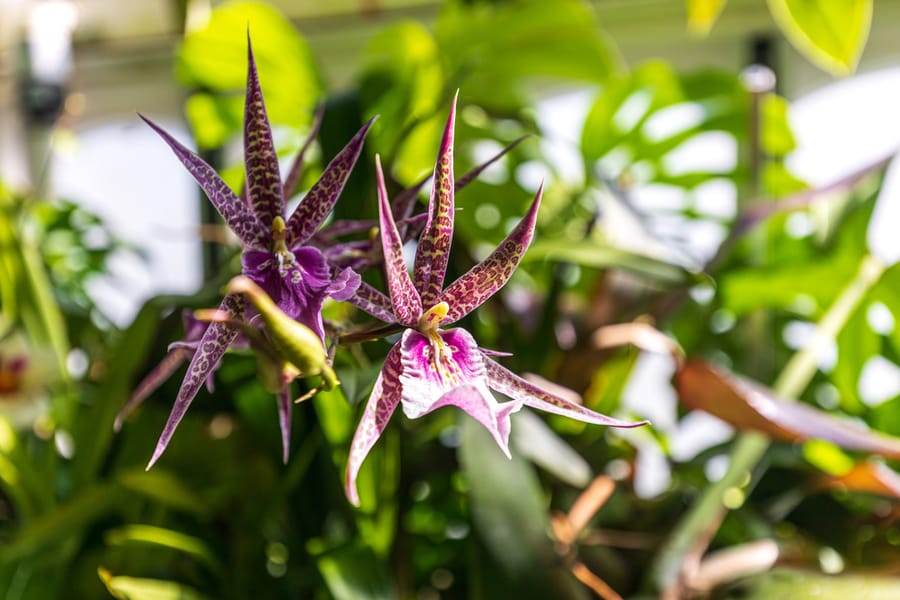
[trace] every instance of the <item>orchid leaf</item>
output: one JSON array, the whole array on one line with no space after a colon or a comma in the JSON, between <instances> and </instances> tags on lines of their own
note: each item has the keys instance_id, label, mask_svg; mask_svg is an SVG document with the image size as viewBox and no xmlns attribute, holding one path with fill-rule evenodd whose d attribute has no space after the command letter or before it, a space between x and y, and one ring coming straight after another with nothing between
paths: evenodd
<instances>
[{"instance_id":1,"label":"orchid leaf","mask_svg":"<svg viewBox=\"0 0 900 600\"><path fill-rule=\"evenodd\" d=\"M721 598L740 598L746 600L766 600L776 598L808 598L815 597L821 600L840 600L850 597L881 599L900 597L900 580L893 576L884 575L843 573L839 576L828 575L808 570L778 568L742 579L720 591Z\"/></svg>"},{"instance_id":2,"label":"orchid leaf","mask_svg":"<svg viewBox=\"0 0 900 600\"><path fill-rule=\"evenodd\" d=\"M825 0L767 0L774 19L791 44L816 65L834 75L849 75L854 71L864 48L871 24L873 5L873 0L846 0L838 3Z\"/></svg>"},{"instance_id":3,"label":"orchid leaf","mask_svg":"<svg viewBox=\"0 0 900 600\"><path fill-rule=\"evenodd\" d=\"M900 439L873 431L862 425L831 415L807 405L786 400L760 385L728 373L699 360L691 360L678 370L674 379L681 402L687 407L706 411L738 429L759 431L776 440L794 442L812 439L823 439L849 450L854 450L891 458L900 458Z\"/></svg>"}]
</instances>

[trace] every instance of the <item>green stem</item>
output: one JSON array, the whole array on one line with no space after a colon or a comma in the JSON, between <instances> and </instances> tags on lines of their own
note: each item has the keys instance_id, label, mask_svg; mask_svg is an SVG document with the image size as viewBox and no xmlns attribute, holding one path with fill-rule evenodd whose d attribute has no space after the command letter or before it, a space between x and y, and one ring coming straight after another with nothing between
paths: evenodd
<instances>
[{"instance_id":1,"label":"green stem","mask_svg":"<svg viewBox=\"0 0 900 600\"><path fill-rule=\"evenodd\" d=\"M743 433L737 439L730 456L729 466L723 478L710 484L674 529L656 559L652 573L652 585L658 591L670 590L676 585L682 573L685 558L701 546L705 547L730 508L737 508L743 500L746 488L751 480L751 472L759 462L769 445L769 440L759 433ZM861 262L855 277L842 291L818 324L816 334L811 343L793 355L772 387L777 395L790 399L798 397L808 385L817 371L818 358L828 343L833 341L867 294L879 280L886 267L871 256L865 256Z\"/></svg>"}]
</instances>

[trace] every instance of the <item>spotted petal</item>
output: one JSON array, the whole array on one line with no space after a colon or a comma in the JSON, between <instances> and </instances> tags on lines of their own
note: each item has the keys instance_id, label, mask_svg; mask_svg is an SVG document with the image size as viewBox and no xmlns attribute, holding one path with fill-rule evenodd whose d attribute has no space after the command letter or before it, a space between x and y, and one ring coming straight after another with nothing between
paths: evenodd
<instances>
[{"instance_id":1,"label":"spotted petal","mask_svg":"<svg viewBox=\"0 0 900 600\"><path fill-rule=\"evenodd\" d=\"M244 149L248 199L254 213L264 228L271 229L274 217L284 215L284 202L278 160L273 141L271 127L267 116L254 58L248 35L248 72L245 105L244 130Z\"/></svg>"},{"instance_id":2,"label":"spotted petal","mask_svg":"<svg viewBox=\"0 0 900 600\"><path fill-rule=\"evenodd\" d=\"M387 323L394 323L396 321L390 299L381 292L365 282L361 282L354 295L348 299L349 303L378 319Z\"/></svg>"},{"instance_id":3,"label":"spotted petal","mask_svg":"<svg viewBox=\"0 0 900 600\"><path fill-rule=\"evenodd\" d=\"M415 327L422 313L422 304L420 298L407 269L403 254L403 245L393 218L387 195L380 159L376 155L376 173L378 190L380 235L381 239L385 267L393 314L398 322L406 326Z\"/></svg>"},{"instance_id":4,"label":"spotted petal","mask_svg":"<svg viewBox=\"0 0 900 600\"><path fill-rule=\"evenodd\" d=\"M415 330L406 329L400 342L402 370L400 377L402 392L402 408L407 417L416 418L448 405L456 406L483 425L490 433L503 452L509 457L508 441L510 429L509 415L519 410L522 403L516 400L499 404L488 388L488 381L483 359L472 336L465 329L458 328L434 333L440 340L440 344ZM439 348L440 357L435 357L435 348Z\"/></svg>"},{"instance_id":5,"label":"spotted petal","mask_svg":"<svg viewBox=\"0 0 900 600\"><path fill-rule=\"evenodd\" d=\"M448 262L454 224L454 187L453 156L456 98L454 96L435 166L433 186L429 202L426 224L418 243L413 269L415 286L421 296L423 306L430 307L436 304L441 292Z\"/></svg>"},{"instance_id":6,"label":"spotted petal","mask_svg":"<svg viewBox=\"0 0 900 600\"><path fill-rule=\"evenodd\" d=\"M547 412L560 415L589 423L614 427L631 428L641 426L649 423L649 421L632 422L616 419L596 412L548 392L518 376L489 358L485 356L484 360L489 386L493 389L521 402L525 405Z\"/></svg>"},{"instance_id":7,"label":"spotted petal","mask_svg":"<svg viewBox=\"0 0 900 600\"><path fill-rule=\"evenodd\" d=\"M289 219L287 225L287 245L293 246L307 242L321 225L333 208L362 150L366 134L375 120L374 118L367 122L328 165L320 178L308 192Z\"/></svg>"},{"instance_id":8,"label":"spotted petal","mask_svg":"<svg viewBox=\"0 0 900 600\"><path fill-rule=\"evenodd\" d=\"M445 289L439 300L448 302L450 309L442 324L447 325L460 319L482 304L491 296L504 286L515 270L532 239L542 193L541 187L525 216L493 252L483 261L475 266Z\"/></svg>"},{"instance_id":9,"label":"spotted petal","mask_svg":"<svg viewBox=\"0 0 900 600\"><path fill-rule=\"evenodd\" d=\"M323 101L317 108L310 131L295 159L283 183L283 192L285 199L290 198L294 195L302 173L304 161L306 153L319 132L324 116L325 105Z\"/></svg>"},{"instance_id":10,"label":"spotted petal","mask_svg":"<svg viewBox=\"0 0 900 600\"><path fill-rule=\"evenodd\" d=\"M216 172L205 161L178 142L160 127L144 116L138 116L157 132L170 147L178 158L201 187L226 223L246 247L258 249L266 249L268 245L269 232L265 230L245 203L241 201Z\"/></svg>"},{"instance_id":11,"label":"spotted petal","mask_svg":"<svg viewBox=\"0 0 900 600\"><path fill-rule=\"evenodd\" d=\"M279 423L282 438L283 462L287 464L290 452L291 423L292 408L293 404L291 397L290 386L288 383L277 395Z\"/></svg>"},{"instance_id":12,"label":"spotted petal","mask_svg":"<svg viewBox=\"0 0 900 600\"><path fill-rule=\"evenodd\" d=\"M356 482L362 464L370 451L382 434L401 397L399 377L401 368L399 346L395 345L388 353L383 368L376 381L364 412L353 438L349 453L345 481L345 492L349 501L356 506L360 504Z\"/></svg>"},{"instance_id":13,"label":"spotted petal","mask_svg":"<svg viewBox=\"0 0 900 600\"><path fill-rule=\"evenodd\" d=\"M164 452L177 427L208 375L215 367L237 335L238 331L223 323L212 322L203 335L190 363L170 414L147 468L152 467ZM233 319L238 320L243 316L244 310L243 300L240 296L228 295L223 299L219 309L228 313Z\"/></svg>"}]
</instances>

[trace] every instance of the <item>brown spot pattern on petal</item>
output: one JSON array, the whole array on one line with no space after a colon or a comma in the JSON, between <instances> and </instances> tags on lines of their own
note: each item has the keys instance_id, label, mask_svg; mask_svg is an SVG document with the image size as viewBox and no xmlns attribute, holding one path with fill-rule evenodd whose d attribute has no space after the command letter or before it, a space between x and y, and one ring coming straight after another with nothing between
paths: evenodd
<instances>
[{"instance_id":1,"label":"brown spot pattern on petal","mask_svg":"<svg viewBox=\"0 0 900 600\"><path fill-rule=\"evenodd\" d=\"M274 146L270 124L267 115L253 55L248 40L248 72L245 105L244 136L244 146L248 199L256 217L265 228L270 228L274 217L283 215L284 203L278 161Z\"/></svg>"}]
</instances>

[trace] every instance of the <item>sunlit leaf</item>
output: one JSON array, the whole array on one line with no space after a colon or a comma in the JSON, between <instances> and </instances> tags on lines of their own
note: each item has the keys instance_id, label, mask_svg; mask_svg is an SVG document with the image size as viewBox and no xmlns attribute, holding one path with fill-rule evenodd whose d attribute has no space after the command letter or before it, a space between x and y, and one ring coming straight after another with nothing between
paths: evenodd
<instances>
[{"instance_id":1,"label":"sunlit leaf","mask_svg":"<svg viewBox=\"0 0 900 600\"><path fill-rule=\"evenodd\" d=\"M795 442L811 439L824 439L846 449L860 451L892 458L900 458L900 439L872 431L863 425L830 415L803 403L792 402L778 396L761 385L725 372L718 368L699 360L691 360L676 372L675 383L680 401L689 408L703 410L723 420L738 429L760 431L777 440Z\"/></svg>"},{"instance_id":2,"label":"sunlit leaf","mask_svg":"<svg viewBox=\"0 0 900 600\"><path fill-rule=\"evenodd\" d=\"M564 239L546 239L536 241L525 255L524 261L543 260L563 261L583 266L601 269L622 269L642 275L654 280L671 284L682 283L691 279L693 275L681 267L653 258L625 251L603 243L589 240L576 244Z\"/></svg>"},{"instance_id":3,"label":"sunlit leaf","mask_svg":"<svg viewBox=\"0 0 900 600\"><path fill-rule=\"evenodd\" d=\"M127 525L119 528L107 531L104 537L107 544L112 546L139 545L147 545L158 546L192 555L211 567L218 572L222 572L222 565L207 544L198 538L173 530L147 525Z\"/></svg>"},{"instance_id":4,"label":"sunlit leaf","mask_svg":"<svg viewBox=\"0 0 900 600\"><path fill-rule=\"evenodd\" d=\"M790 42L812 62L835 75L848 75L855 69L866 42L871 22L873 4L872 0L768 0L770 10L776 22Z\"/></svg>"},{"instance_id":5,"label":"sunlit leaf","mask_svg":"<svg viewBox=\"0 0 900 600\"><path fill-rule=\"evenodd\" d=\"M346 546L328 552L318 557L317 566L334 600L389 600L397 597L389 578L386 566L377 559L369 549Z\"/></svg>"},{"instance_id":6,"label":"sunlit leaf","mask_svg":"<svg viewBox=\"0 0 900 600\"><path fill-rule=\"evenodd\" d=\"M175 582L156 579L141 578L124 576L116 576L102 567L97 570L100 577L107 589L113 597L119 600L200 600L206 598L191 588Z\"/></svg>"},{"instance_id":7,"label":"sunlit leaf","mask_svg":"<svg viewBox=\"0 0 900 600\"><path fill-rule=\"evenodd\" d=\"M703 36L707 34L713 26L726 3L726 0L686 0L686 5L688 16L688 27L691 32Z\"/></svg>"},{"instance_id":8,"label":"sunlit leaf","mask_svg":"<svg viewBox=\"0 0 900 600\"><path fill-rule=\"evenodd\" d=\"M198 142L204 147L224 140L223 132L237 133L240 126L240 103L246 83L247 63L247 35L249 30L269 118L273 124L301 128L309 124L322 90L322 82L309 47L290 22L272 6L261 2L233 0L216 7L204 27L188 33L177 54L176 74L183 85L193 90L204 90L198 99L189 100L187 114L193 130L198 133ZM213 101L209 92L231 98Z\"/></svg>"},{"instance_id":9,"label":"sunlit leaf","mask_svg":"<svg viewBox=\"0 0 900 600\"><path fill-rule=\"evenodd\" d=\"M864 598L884 600L900 597L900 579L892 576L869 574L842 574L838 576L827 575L809 570L792 570L780 568L746 578L716 594L716 598L728 599L757 600L815 598L822 600L844 600L848 598Z\"/></svg>"},{"instance_id":10,"label":"sunlit leaf","mask_svg":"<svg viewBox=\"0 0 900 600\"><path fill-rule=\"evenodd\" d=\"M436 24L436 34L450 80L466 82L461 91L462 99L499 110L519 107L524 92L522 83L535 77L600 82L620 68L619 57L602 33L589 7L581 2L566 0L549 3L538 0L530 0L513 4L449 2L443 5Z\"/></svg>"}]
</instances>

